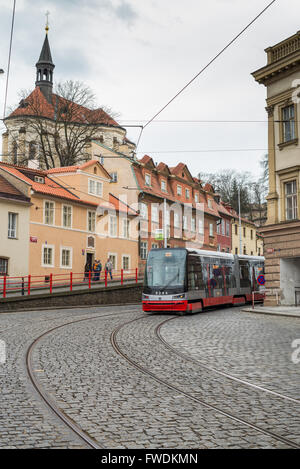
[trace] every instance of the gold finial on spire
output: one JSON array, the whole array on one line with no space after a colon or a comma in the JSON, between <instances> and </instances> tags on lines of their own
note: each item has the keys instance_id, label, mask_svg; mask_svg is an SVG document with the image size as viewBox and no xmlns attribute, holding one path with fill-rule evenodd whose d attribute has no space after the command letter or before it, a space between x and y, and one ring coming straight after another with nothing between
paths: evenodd
<instances>
[{"instance_id":1,"label":"gold finial on spire","mask_svg":"<svg viewBox=\"0 0 300 469\"><path fill-rule=\"evenodd\" d=\"M46 28L45 26L46 34L47 34L49 30L49 24L48 17L50 13L49 11L46 11L45 16L46 14Z\"/></svg>"}]
</instances>

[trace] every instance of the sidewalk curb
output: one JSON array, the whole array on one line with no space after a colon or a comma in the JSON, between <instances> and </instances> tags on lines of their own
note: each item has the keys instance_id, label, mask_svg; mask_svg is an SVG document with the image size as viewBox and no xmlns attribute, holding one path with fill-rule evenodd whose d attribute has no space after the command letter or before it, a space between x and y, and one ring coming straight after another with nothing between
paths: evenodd
<instances>
[{"instance_id":1,"label":"sidewalk curb","mask_svg":"<svg viewBox=\"0 0 300 469\"><path fill-rule=\"evenodd\" d=\"M245 309L241 309L241 311L246 312L254 313L256 314L271 315L277 317L275 316L294 318L299 318L300 320L300 314L291 314L283 312L262 311L259 311L251 308L247 308Z\"/></svg>"}]
</instances>

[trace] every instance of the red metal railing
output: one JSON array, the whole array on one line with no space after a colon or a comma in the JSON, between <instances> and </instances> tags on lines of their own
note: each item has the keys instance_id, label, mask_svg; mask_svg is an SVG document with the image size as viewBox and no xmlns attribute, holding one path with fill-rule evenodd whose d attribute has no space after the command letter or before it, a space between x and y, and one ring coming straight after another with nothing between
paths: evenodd
<instances>
[{"instance_id":1,"label":"red metal railing","mask_svg":"<svg viewBox=\"0 0 300 469\"><path fill-rule=\"evenodd\" d=\"M137 283L142 277L137 268L135 269L119 270L115 270L111 272L103 271L101 273L92 271L82 272L78 273L70 272L66 274L62 274L32 275L17 277L4 276L0 278L0 297L6 298L10 294L31 295L33 291L40 290L45 290L51 294L52 294L55 289L62 288L66 290L73 291L74 287L85 287L91 289L95 285L102 285L106 287L110 284L118 284L122 285L126 282Z\"/></svg>"}]
</instances>

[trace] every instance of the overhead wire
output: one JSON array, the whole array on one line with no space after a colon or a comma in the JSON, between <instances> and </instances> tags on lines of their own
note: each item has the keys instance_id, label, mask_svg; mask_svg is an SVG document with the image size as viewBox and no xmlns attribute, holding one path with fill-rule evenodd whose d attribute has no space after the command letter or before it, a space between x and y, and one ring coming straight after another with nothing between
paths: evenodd
<instances>
[{"instance_id":1,"label":"overhead wire","mask_svg":"<svg viewBox=\"0 0 300 469\"><path fill-rule=\"evenodd\" d=\"M7 74L5 92L4 106L3 113L3 120L5 117L6 107L7 103L8 87L9 82L10 66L11 60L12 44L14 28L14 23L16 4L16 0L14 0L13 7L12 19L11 28L10 41L9 50L8 61Z\"/></svg>"},{"instance_id":2,"label":"overhead wire","mask_svg":"<svg viewBox=\"0 0 300 469\"><path fill-rule=\"evenodd\" d=\"M246 30L274 4L278 0L272 0L259 14L255 16L255 18L248 23L232 40L223 47L219 53L214 56L212 60L211 60L182 88L155 114L152 118L147 121L143 128L143 130L159 115L189 86L213 63L241 36ZM141 134L138 141L139 143L142 133Z\"/></svg>"}]
</instances>

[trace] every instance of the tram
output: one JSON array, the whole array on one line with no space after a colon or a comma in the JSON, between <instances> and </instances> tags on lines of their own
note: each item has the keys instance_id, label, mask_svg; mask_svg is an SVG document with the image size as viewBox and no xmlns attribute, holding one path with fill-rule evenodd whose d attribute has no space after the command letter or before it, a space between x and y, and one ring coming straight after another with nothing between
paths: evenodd
<instances>
[{"instance_id":1,"label":"tram","mask_svg":"<svg viewBox=\"0 0 300 469\"><path fill-rule=\"evenodd\" d=\"M252 292L256 302L264 299L263 287L258 286L257 278L264 273L264 257L258 256L236 255L220 252L180 248L166 248L164 249L153 249L149 252L146 265L142 298L143 312L174 312L189 313L200 312L203 308L218 305L241 305L252 301Z\"/></svg>"}]
</instances>

